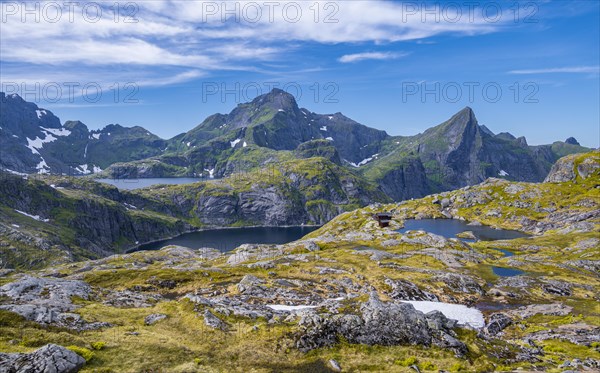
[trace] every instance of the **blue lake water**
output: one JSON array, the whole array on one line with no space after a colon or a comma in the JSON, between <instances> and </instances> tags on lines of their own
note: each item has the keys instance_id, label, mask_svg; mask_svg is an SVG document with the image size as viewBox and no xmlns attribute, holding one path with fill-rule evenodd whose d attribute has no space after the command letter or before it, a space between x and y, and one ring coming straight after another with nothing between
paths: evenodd
<instances>
[{"instance_id":1,"label":"blue lake water","mask_svg":"<svg viewBox=\"0 0 600 373\"><path fill-rule=\"evenodd\" d=\"M128 179L112 179L96 179L96 181L105 183L113 185L120 189L128 190L132 190L149 187L151 186L164 184L165 185L171 185L188 184L211 180L207 178L150 178Z\"/></svg>"},{"instance_id":2,"label":"blue lake water","mask_svg":"<svg viewBox=\"0 0 600 373\"><path fill-rule=\"evenodd\" d=\"M411 230L421 230L439 235L448 238L456 238L457 234L467 231L471 231L479 240L486 241L503 240L527 237L528 235L522 232L511 230L495 229L488 226L479 226L469 225L463 221L452 219L430 219L412 220L406 220L404 228L398 230L401 234ZM461 239L467 242L472 242L472 240L466 239Z\"/></svg>"},{"instance_id":3,"label":"blue lake water","mask_svg":"<svg viewBox=\"0 0 600 373\"><path fill-rule=\"evenodd\" d=\"M189 233L173 238L142 245L133 251L148 250L157 250L169 245L177 245L187 247L193 249L208 247L216 249L222 252L228 252L243 244L284 244L297 240L319 228L315 226L293 226L291 227L262 227L219 229L212 229Z\"/></svg>"},{"instance_id":4,"label":"blue lake water","mask_svg":"<svg viewBox=\"0 0 600 373\"><path fill-rule=\"evenodd\" d=\"M511 230L494 229L488 226L473 226L459 220L449 219L425 219L421 220L405 220L405 227L399 230L400 233L404 233L410 230L421 230L439 235L448 238L456 238L457 234L467 231L471 231L479 240L484 241L504 240L528 237L528 235L522 232ZM517 269L511 268L492 266L492 270L494 274L500 277L510 277L525 274L525 272ZM514 253L504 249L493 249L502 252L506 258L514 255ZM473 242L473 240L460 238L463 242Z\"/></svg>"},{"instance_id":5,"label":"blue lake water","mask_svg":"<svg viewBox=\"0 0 600 373\"><path fill-rule=\"evenodd\" d=\"M510 277L524 274L525 272L521 270L513 268L509 268L492 266L492 270L495 275L502 277Z\"/></svg>"},{"instance_id":6,"label":"blue lake water","mask_svg":"<svg viewBox=\"0 0 600 373\"><path fill-rule=\"evenodd\" d=\"M514 253L513 253L509 251L504 249L494 248L494 250L498 251L503 253L505 257L509 257L514 256Z\"/></svg>"}]
</instances>

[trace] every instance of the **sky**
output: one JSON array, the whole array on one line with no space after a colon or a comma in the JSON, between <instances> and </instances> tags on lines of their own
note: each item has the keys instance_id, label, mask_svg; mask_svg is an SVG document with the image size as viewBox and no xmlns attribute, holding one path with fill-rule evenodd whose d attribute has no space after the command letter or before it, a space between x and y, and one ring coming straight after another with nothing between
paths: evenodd
<instances>
[{"instance_id":1,"label":"sky","mask_svg":"<svg viewBox=\"0 0 600 373\"><path fill-rule=\"evenodd\" d=\"M0 91L16 93L55 113L62 121L80 120L94 130L115 122L124 126L139 125L166 139L189 130L216 112L225 113L276 86L296 96L300 106L321 114L340 112L363 124L387 131L390 135L414 135L444 121L463 108L470 105L480 122L496 133L507 132L527 138L530 145L550 143L573 136L584 146L600 148L600 1L424 1L246 1L240 2L155 0L122 2L0 1Z\"/></svg>"}]
</instances>

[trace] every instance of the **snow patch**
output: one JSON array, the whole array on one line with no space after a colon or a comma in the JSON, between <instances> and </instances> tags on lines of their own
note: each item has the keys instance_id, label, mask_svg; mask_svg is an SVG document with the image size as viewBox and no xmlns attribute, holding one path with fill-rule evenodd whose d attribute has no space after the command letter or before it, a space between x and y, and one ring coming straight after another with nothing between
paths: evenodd
<instances>
[{"instance_id":1,"label":"snow patch","mask_svg":"<svg viewBox=\"0 0 600 373\"><path fill-rule=\"evenodd\" d=\"M214 173L215 169L214 168L212 169L205 169L203 170L209 173L209 178L213 179L214 177Z\"/></svg>"},{"instance_id":2,"label":"snow patch","mask_svg":"<svg viewBox=\"0 0 600 373\"><path fill-rule=\"evenodd\" d=\"M186 145L188 147L190 147L191 143L192 142L187 142Z\"/></svg>"},{"instance_id":3,"label":"snow patch","mask_svg":"<svg viewBox=\"0 0 600 373\"><path fill-rule=\"evenodd\" d=\"M334 141L335 140L331 137L327 137L326 140L330 141Z\"/></svg>"},{"instance_id":4,"label":"snow patch","mask_svg":"<svg viewBox=\"0 0 600 373\"><path fill-rule=\"evenodd\" d=\"M240 141L241 143L241 139L237 139L235 140L230 142L232 148L234 148Z\"/></svg>"},{"instance_id":5,"label":"snow patch","mask_svg":"<svg viewBox=\"0 0 600 373\"><path fill-rule=\"evenodd\" d=\"M97 133L92 133L90 136L91 139L94 139L99 140L101 134L99 133L95 134Z\"/></svg>"},{"instance_id":6,"label":"snow patch","mask_svg":"<svg viewBox=\"0 0 600 373\"><path fill-rule=\"evenodd\" d=\"M92 171L88 170L88 166L87 164L83 164L76 167L76 170L86 175L92 173L90 172Z\"/></svg>"},{"instance_id":7,"label":"snow patch","mask_svg":"<svg viewBox=\"0 0 600 373\"><path fill-rule=\"evenodd\" d=\"M46 128L40 127L43 131L48 132L55 136L60 137L69 136L71 133L71 131L67 129L63 128Z\"/></svg>"},{"instance_id":8,"label":"snow patch","mask_svg":"<svg viewBox=\"0 0 600 373\"><path fill-rule=\"evenodd\" d=\"M41 111L39 108L37 111L36 109L36 113L39 120L40 118L41 120L42 116L47 115L47 114L46 110L41 109Z\"/></svg>"},{"instance_id":9,"label":"snow patch","mask_svg":"<svg viewBox=\"0 0 600 373\"><path fill-rule=\"evenodd\" d=\"M37 154L39 155L38 149L41 149L45 143L49 143L57 140L58 139L50 134L46 133L44 139L37 137L35 139L31 139L27 138L28 143L27 148L29 148L33 154Z\"/></svg>"},{"instance_id":10,"label":"snow patch","mask_svg":"<svg viewBox=\"0 0 600 373\"><path fill-rule=\"evenodd\" d=\"M334 118L333 116L329 116L328 119L331 120Z\"/></svg>"},{"instance_id":11,"label":"snow patch","mask_svg":"<svg viewBox=\"0 0 600 373\"><path fill-rule=\"evenodd\" d=\"M504 177L509 175L506 171L502 170L500 170L499 175L499 176L503 176Z\"/></svg>"},{"instance_id":12,"label":"snow patch","mask_svg":"<svg viewBox=\"0 0 600 373\"><path fill-rule=\"evenodd\" d=\"M244 148L247 147L247 141L246 143L244 140L243 145Z\"/></svg>"},{"instance_id":13,"label":"snow patch","mask_svg":"<svg viewBox=\"0 0 600 373\"><path fill-rule=\"evenodd\" d=\"M28 174L19 172L13 170L7 169L2 169L5 171L12 174L20 176L28 176Z\"/></svg>"},{"instance_id":14,"label":"snow patch","mask_svg":"<svg viewBox=\"0 0 600 373\"><path fill-rule=\"evenodd\" d=\"M377 154L371 157L364 159L361 161L357 163L355 163L348 161L349 164L356 168L357 168L366 164L373 160L377 155Z\"/></svg>"},{"instance_id":15,"label":"snow patch","mask_svg":"<svg viewBox=\"0 0 600 373\"><path fill-rule=\"evenodd\" d=\"M281 109L279 109L278 112L284 112L285 114L285 110Z\"/></svg>"},{"instance_id":16,"label":"snow patch","mask_svg":"<svg viewBox=\"0 0 600 373\"><path fill-rule=\"evenodd\" d=\"M412 304L416 310L426 313L437 310L444 314L447 318L457 320L460 325L469 325L475 328L482 328L485 324L483 314L477 309L458 304L453 304L441 302L421 301L401 301L403 302Z\"/></svg>"},{"instance_id":17,"label":"snow patch","mask_svg":"<svg viewBox=\"0 0 600 373\"><path fill-rule=\"evenodd\" d=\"M322 131L327 131L327 126L323 126L319 129Z\"/></svg>"},{"instance_id":18,"label":"snow patch","mask_svg":"<svg viewBox=\"0 0 600 373\"><path fill-rule=\"evenodd\" d=\"M301 305L297 306L279 305L265 305L268 307L276 311L292 312L307 309L312 309L317 308L317 306L313 306Z\"/></svg>"},{"instance_id":19,"label":"snow patch","mask_svg":"<svg viewBox=\"0 0 600 373\"><path fill-rule=\"evenodd\" d=\"M18 213L31 218L35 220L45 222L49 222L49 219L43 219L38 215L32 215L19 210L15 210L17 209L13 210Z\"/></svg>"},{"instance_id":20,"label":"snow patch","mask_svg":"<svg viewBox=\"0 0 600 373\"><path fill-rule=\"evenodd\" d=\"M49 173L48 168L49 170L49 167L46 162L42 157L41 160L36 167L36 170L37 168L39 174L45 174Z\"/></svg>"},{"instance_id":21,"label":"snow patch","mask_svg":"<svg viewBox=\"0 0 600 373\"><path fill-rule=\"evenodd\" d=\"M87 152L89 144L90 143L86 144L86 146L84 150L84 158L87 158Z\"/></svg>"}]
</instances>

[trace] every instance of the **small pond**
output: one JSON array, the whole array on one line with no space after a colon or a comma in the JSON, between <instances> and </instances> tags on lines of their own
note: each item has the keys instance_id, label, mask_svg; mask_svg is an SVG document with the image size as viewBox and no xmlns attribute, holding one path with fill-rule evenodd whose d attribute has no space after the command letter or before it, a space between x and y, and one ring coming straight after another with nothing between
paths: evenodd
<instances>
[{"instance_id":1,"label":"small pond","mask_svg":"<svg viewBox=\"0 0 600 373\"><path fill-rule=\"evenodd\" d=\"M470 225L463 221L452 219L429 219L415 220L411 219L405 221L405 227L397 231L404 233L410 230L421 230L439 235L448 238L456 238L456 235L463 232L470 231L480 240L485 241L503 240L527 237L529 236L522 232L511 230L495 229L491 227L482 225L480 226ZM462 239L467 242L472 242L472 240Z\"/></svg>"},{"instance_id":2,"label":"small pond","mask_svg":"<svg viewBox=\"0 0 600 373\"><path fill-rule=\"evenodd\" d=\"M425 219L421 220L406 220L404 228L398 230L401 234L411 230L421 230L439 235L448 238L457 238L456 235L463 232L471 231L477 239L484 241L505 240L527 237L529 236L522 232L511 230L495 229L491 227L482 225L480 226L474 225L470 225L463 221L451 219ZM492 272L499 277L510 277L525 274L525 272L518 269L492 266ZM497 248L493 249L502 252L506 258L515 254L507 250ZM473 240L460 238L463 242L473 242Z\"/></svg>"}]
</instances>

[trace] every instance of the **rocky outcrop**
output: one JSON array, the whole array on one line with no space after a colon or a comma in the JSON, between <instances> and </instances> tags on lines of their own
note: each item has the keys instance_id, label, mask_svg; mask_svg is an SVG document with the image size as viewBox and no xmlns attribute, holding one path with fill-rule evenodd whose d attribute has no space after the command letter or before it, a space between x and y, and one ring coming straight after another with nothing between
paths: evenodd
<instances>
[{"instance_id":1,"label":"rocky outcrop","mask_svg":"<svg viewBox=\"0 0 600 373\"><path fill-rule=\"evenodd\" d=\"M66 280L25 276L18 280L0 287L0 296L5 296L11 300L0 306L1 309L16 313L31 321L44 325L53 325L81 331L102 328L110 325L102 322L88 323L77 314L72 312L79 307L72 302L77 298L89 301L91 294L91 288L86 282L75 280Z\"/></svg>"},{"instance_id":2,"label":"rocky outcrop","mask_svg":"<svg viewBox=\"0 0 600 373\"><path fill-rule=\"evenodd\" d=\"M456 326L455 322L448 319L439 312L432 312L426 315L414 309L412 305L405 303L385 303L379 300L376 294L371 293L370 300L360 306L360 314L327 314L321 315L310 312L304 315L299 324L302 329L299 333L296 342L296 347L303 351L307 351L337 343L340 337L351 343L388 346L393 345L422 345L426 346L435 345L451 349L459 355L464 355L467 351L466 346L456 338L452 328Z\"/></svg>"},{"instance_id":3,"label":"rocky outcrop","mask_svg":"<svg viewBox=\"0 0 600 373\"><path fill-rule=\"evenodd\" d=\"M29 354L20 354L22 353L12 354L0 353L0 371L6 373L77 373L85 364L85 359L77 354L61 346L53 344L49 344Z\"/></svg>"},{"instance_id":4,"label":"rocky outcrop","mask_svg":"<svg viewBox=\"0 0 600 373\"><path fill-rule=\"evenodd\" d=\"M593 175L597 175L600 170L600 151L594 151L593 155L583 158L579 155L575 154L563 157L554 164L544 182L551 182L555 183L560 182L565 182L576 181L578 176L585 180L586 179Z\"/></svg>"}]
</instances>

